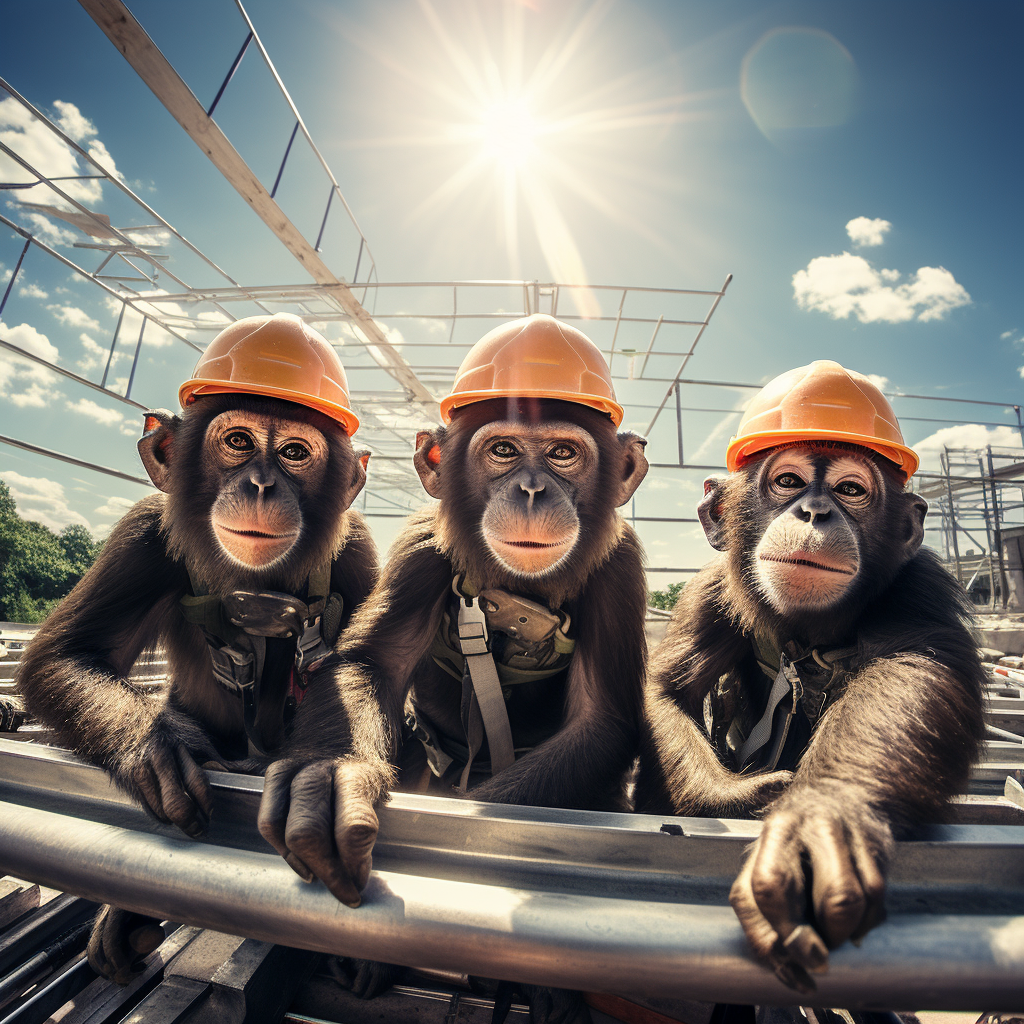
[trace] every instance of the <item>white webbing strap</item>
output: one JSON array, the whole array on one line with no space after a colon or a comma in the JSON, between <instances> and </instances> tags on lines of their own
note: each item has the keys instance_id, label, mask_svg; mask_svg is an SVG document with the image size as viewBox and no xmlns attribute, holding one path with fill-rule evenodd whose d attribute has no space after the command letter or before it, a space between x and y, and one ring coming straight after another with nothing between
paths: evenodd
<instances>
[{"instance_id":1,"label":"white webbing strap","mask_svg":"<svg viewBox=\"0 0 1024 1024\"><path fill-rule=\"evenodd\" d=\"M515 756L510 724L498 674L488 643L488 631L485 616L478 599L460 596L458 627L460 648L468 667L473 689L473 699L470 703L467 733L469 756L461 778L460 788L466 791L473 759L480 748L482 739L476 722L478 713L487 739L492 776L515 763Z\"/></svg>"}]
</instances>

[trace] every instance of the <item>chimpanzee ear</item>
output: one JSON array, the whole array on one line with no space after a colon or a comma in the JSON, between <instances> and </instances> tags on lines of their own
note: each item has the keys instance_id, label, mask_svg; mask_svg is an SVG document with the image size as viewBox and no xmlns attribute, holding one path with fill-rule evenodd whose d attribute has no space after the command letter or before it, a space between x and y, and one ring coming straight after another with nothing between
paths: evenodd
<instances>
[{"instance_id":1,"label":"chimpanzee ear","mask_svg":"<svg viewBox=\"0 0 1024 1024\"><path fill-rule=\"evenodd\" d=\"M363 449L354 450L355 460L352 475L345 497L345 507L349 508L364 486L367 478L367 466L371 455L370 451Z\"/></svg>"},{"instance_id":2,"label":"chimpanzee ear","mask_svg":"<svg viewBox=\"0 0 1024 1024\"><path fill-rule=\"evenodd\" d=\"M431 497L441 498L441 446L445 436L445 427L438 427L430 431L421 431L417 433L414 457L414 465L424 488Z\"/></svg>"},{"instance_id":3,"label":"chimpanzee ear","mask_svg":"<svg viewBox=\"0 0 1024 1024\"><path fill-rule=\"evenodd\" d=\"M631 431L620 431L617 436L624 455L622 475L615 503L616 507L622 506L628 502L647 474L649 467L644 451L647 439Z\"/></svg>"},{"instance_id":4,"label":"chimpanzee ear","mask_svg":"<svg viewBox=\"0 0 1024 1024\"><path fill-rule=\"evenodd\" d=\"M170 465L173 454L173 443L175 434L181 423L181 419L167 410L145 411L144 432L137 445L140 456L150 478L156 487L165 492L170 492Z\"/></svg>"},{"instance_id":5,"label":"chimpanzee ear","mask_svg":"<svg viewBox=\"0 0 1024 1024\"><path fill-rule=\"evenodd\" d=\"M924 537L924 525L928 507L927 501L915 493L905 492L900 495L903 503L904 520L903 534L904 556L908 559L914 556L921 547Z\"/></svg>"},{"instance_id":6,"label":"chimpanzee ear","mask_svg":"<svg viewBox=\"0 0 1024 1024\"><path fill-rule=\"evenodd\" d=\"M722 506L723 494L727 478L710 477L704 481L704 497L699 504L697 509L699 519L704 530L708 541L716 550L723 551L727 549L724 526L722 522Z\"/></svg>"}]
</instances>

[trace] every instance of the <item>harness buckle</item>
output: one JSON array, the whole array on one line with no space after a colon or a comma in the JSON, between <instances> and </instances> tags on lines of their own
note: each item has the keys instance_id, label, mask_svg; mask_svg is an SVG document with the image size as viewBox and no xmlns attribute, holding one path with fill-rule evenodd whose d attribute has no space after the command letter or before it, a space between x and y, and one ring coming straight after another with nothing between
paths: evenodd
<instances>
[{"instance_id":1,"label":"harness buckle","mask_svg":"<svg viewBox=\"0 0 1024 1024\"><path fill-rule=\"evenodd\" d=\"M214 675L217 681L229 691L243 694L245 690L253 688L255 684L255 659L253 654L227 645L216 647L208 645Z\"/></svg>"},{"instance_id":2,"label":"harness buckle","mask_svg":"<svg viewBox=\"0 0 1024 1024\"><path fill-rule=\"evenodd\" d=\"M301 674L310 671L326 658L330 652L323 637L321 627L322 616L318 615L305 622L303 630L297 641L297 645L295 662L296 672Z\"/></svg>"},{"instance_id":3,"label":"harness buckle","mask_svg":"<svg viewBox=\"0 0 1024 1024\"><path fill-rule=\"evenodd\" d=\"M479 600L469 597L461 597L458 621L458 636L462 653L467 656L488 654L490 650L488 628L485 614Z\"/></svg>"}]
</instances>

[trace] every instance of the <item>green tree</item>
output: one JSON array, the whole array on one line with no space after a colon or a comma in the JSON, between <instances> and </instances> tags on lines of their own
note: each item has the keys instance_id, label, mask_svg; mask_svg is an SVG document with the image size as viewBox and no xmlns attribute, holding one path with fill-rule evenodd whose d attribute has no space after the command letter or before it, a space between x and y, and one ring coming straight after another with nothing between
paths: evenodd
<instances>
[{"instance_id":1,"label":"green tree","mask_svg":"<svg viewBox=\"0 0 1024 1024\"><path fill-rule=\"evenodd\" d=\"M650 607L666 610L673 609L685 585L685 581L678 582L669 584L665 590L648 591L648 603Z\"/></svg>"},{"instance_id":2,"label":"green tree","mask_svg":"<svg viewBox=\"0 0 1024 1024\"><path fill-rule=\"evenodd\" d=\"M65 597L93 563L99 547L84 527L77 525L67 526L59 535L40 523L24 520L17 514L16 505L6 484L0 480L0 620L18 622L40 622Z\"/></svg>"}]
</instances>

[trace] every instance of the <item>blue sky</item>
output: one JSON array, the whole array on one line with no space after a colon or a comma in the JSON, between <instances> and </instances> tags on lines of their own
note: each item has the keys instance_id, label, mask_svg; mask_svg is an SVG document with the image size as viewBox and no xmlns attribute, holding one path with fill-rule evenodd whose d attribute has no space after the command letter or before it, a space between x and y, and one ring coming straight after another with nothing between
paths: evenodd
<instances>
[{"instance_id":1,"label":"blue sky","mask_svg":"<svg viewBox=\"0 0 1024 1024\"><path fill-rule=\"evenodd\" d=\"M511 278L716 289L730 272L735 278L686 372L689 377L759 382L816 358L835 358L906 393L1017 402L1024 396L1024 303L1022 299L1022 90L1017 59L1024 41L1024 10L1018 2L788 2L476 3L400 0L372 3L250 0L246 7L371 245L382 281ZM144 199L237 279L249 284L305 281L300 269L160 105L81 8L71 0L38 0L7 11L0 43L0 74L31 101L102 150ZM139 424L132 409L9 359L0 363L0 432L140 475L134 444ZM4 311L2 337L99 380L117 309L38 252L32 252ZM209 103L246 33L230 0L139 0L129 6L203 102ZM0 470L26 512L53 526L79 521L100 535L145 488L69 467L0 445ZM263 180L272 183L292 122L251 51L218 108L216 119ZM1020 443L1015 429L967 426L973 418L1010 425L1014 417L999 409L899 399L905 434L933 464L941 444ZM145 337L132 397L171 408L196 353L154 330ZM691 515L702 473L653 472L638 498L637 515ZM309 157L294 157L280 199L296 223L314 237L327 195ZM704 412L683 421L689 461L719 464L736 417ZM652 564L697 565L706 552L690 527L650 528L644 533ZM509 156L486 111L500 105L531 120L532 141ZM690 388L687 404L732 409L748 392ZM675 458L675 423L666 418L652 434L650 451L658 462ZM84 236L51 220L51 241L77 260ZM7 229L0 231L0 274L14 266L22 245ZM0 137L15 150L33 143L7 110ZM130 215L108 186L86 204L117 217ZM351 275L351 238L326 254L340 275ZM206 268L184 259L174 264L193 284L213 283ZM521 159L508 201L502 167ZM634 409L626 424L643 430L649 414ZM619 386L627 405L641 393L628 381ZM395 521L379 520L382 541L392 534ZM920 422L909 417L952 418L951 424Z\"/></svg>"}]
</instances>

